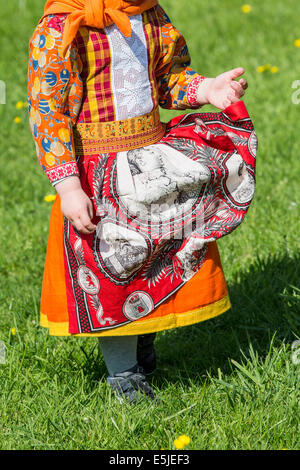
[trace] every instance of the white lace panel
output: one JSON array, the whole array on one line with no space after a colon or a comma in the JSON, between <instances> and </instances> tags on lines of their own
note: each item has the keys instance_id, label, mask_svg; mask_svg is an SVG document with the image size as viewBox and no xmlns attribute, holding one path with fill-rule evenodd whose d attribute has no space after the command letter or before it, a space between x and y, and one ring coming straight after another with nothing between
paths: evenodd
<instances>
[{"instance_id":1,"label":"white lace panel","mask_svg":"<svg viewBox=\"0 0 300 470\"><path fill-rule=\"evenodd\" d=\"M147 43L143 27L142 15L137 15L130 18L132 29L132 36L128 39L120 32L116 25L105 28L106 33L110 44L111 60L111 81L114 99L116 120L121 120L143 115L152 111L153 105L151 87L149 77L147 47Z\"/></svg>"}]
</instances>

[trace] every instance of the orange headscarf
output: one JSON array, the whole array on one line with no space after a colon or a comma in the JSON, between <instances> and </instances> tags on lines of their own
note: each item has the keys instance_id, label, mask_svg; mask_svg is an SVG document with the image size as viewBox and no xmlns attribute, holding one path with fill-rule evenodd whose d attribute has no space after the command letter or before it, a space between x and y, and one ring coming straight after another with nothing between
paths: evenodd
<instances>
[{"instance_id":1,"label":"orange headscarf","mask_svg":"<svg viewBox=\"0 0 300 470\"><path fill-rule=\"evenodd\" d=\"M64 33L62 47L63 54L65 54L68 47L75 37L80 26L88 26L102 29L115 23L123 34L127 37L131 37L131 26L128 16L137 15L153 7L158 4L158 0L138 0L133 4L126 1L118 0L47 0L42 19L47 15L54 14L70 13L67 18Z\"/></svg>"}]
</instances>

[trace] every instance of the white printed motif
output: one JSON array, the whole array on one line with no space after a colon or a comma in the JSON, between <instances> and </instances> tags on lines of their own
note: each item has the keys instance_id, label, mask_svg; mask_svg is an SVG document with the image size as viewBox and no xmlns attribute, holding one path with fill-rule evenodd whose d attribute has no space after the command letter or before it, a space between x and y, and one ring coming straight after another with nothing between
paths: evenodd
<instances>
[{"instance_id":1,"label":"white printed motif","mask_svg":"<svg viewBox=\"0 0 300 470\"><path fill-rule=\"evenodd\" d=\"M130 18L132 30L132 34L130 38L125 37L120 31L116 25L110 26L105 29L109 42L111 55L111 83L115 106L116 120L121 120L143 115L152 111L153 105L151 87L149 79L147 44L143 27L142 15L137 15Z\"/></svg>"},{"instance_id":2,"label":"white printed motif","mask_svg":"<svg viewBox=\"0 0 300 470\"><path fill-rule=\"evenodd\" d=\"M157 144L138 149L118 153L117 160L117 168L118 194L123 204L131 215L150 220L153 224L161 222L169 223L172 218L181 221L191 208L199 196L203 185L207 184L210 180L211 176L209 169L203 165L190 159L170 146L162 144ZM159 208L155 211L155 207Z\"/></svg>"},{"instance_id":3,"label":"white printed motif","mask_svg":"<svg viewBox=\"0 0 300 470\"><path fill-rule=\"evenodd\" d=\"M255 158L256 158L258 145L258 141L257 136L255 132L254 130L249 137L248 145L248 149L251 155Z\"/></svg>"},{"instance_id":4,"label":"white printed motif","mask_svg":"<svg viewBox=\"0 0 300 470\"><path fill-rule=\"evenodd\" d=\"M96 316L97 320L101 326L105 326L107 322L109 325L113 325L118 322L116 321L118 320L114 320L110 317L104 317L104 312L103 307L97 295L94 295L91 300L93 306L96 311Z\"/></svg>"},{"instance_id":5,"label":"white printed motif","mask_svg":"<svg viewBox=\"0 0 300 470\"><path fill-rule=\"evenodd\" d=\"M94 273L87 267L83 265L81 265L78 270L77 274L78 282L80 286L86 293L94 295L99 293L100 289L100 284L98 279Z\"/></svg>"},{"instance_id":6,"label":"white printed motif","mask_svg":"<svg viewBox=\"0 0 300 470\"><path fill-rule=\"evenodd\" d=\"M148 247L145 238L138 232L108 219L107 219L101 223L101 231L98 236L100 240L99 250L99 254L106 269L114 278L122 280L128 278L141 268L143 264L149 255Z\"/></svg>"},{"instance_id":7,"label":"white printed motif","mask_svg":"<svg viewBox=\"0 0 300 470\"><path fill-rule=\"evenodd\" d=\"M228 172L228 176L226 182L226 186L234 201L240 204L250 203L254 195L255 187L255 183L254 178L248 171L245 163L242 158L240 154L234 152L226 161L224 164L226 165Z\"/></svg>"},{"instance_id":8,"label":"white printed motif","mask_svg":"<svg viewBox=\"0 0 300 470\"><path fill-rule=\"evenodd\" d=\"M134 321L147 315L154 309L154 305L153 301L151 297L148 293L141 291L135 291L127 298L124 304L123 308L123 312L126 317L130 320Z\"/></svg>"}]
</instances>

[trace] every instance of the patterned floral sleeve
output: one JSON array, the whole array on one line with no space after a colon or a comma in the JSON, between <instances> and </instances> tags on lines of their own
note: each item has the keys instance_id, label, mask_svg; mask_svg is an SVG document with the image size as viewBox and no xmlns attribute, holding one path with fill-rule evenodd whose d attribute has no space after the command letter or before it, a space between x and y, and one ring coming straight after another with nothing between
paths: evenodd
<instances>
[{"instance_id":1,"label":"patterned floral sleeve","mask_svg":"<svg viewBox=\"0 0 300 470\"><path fill-rule=\"evenodd\" d=\"M191 60L185 40L181 34L172 24L169 18L162 8L158 5L157 10L161 33L161 57L156 70L156 74L159 90L160 106L169 109L177 109L200 108L196 98L196 92L199 85L205 77L199 74L190 67Z\"/></svg>"},{"instance_id":2,"label":"patterned floral sleeve","mask_svg":"<svg viewBox=\"0 0 300 470\"><path fill-rule=\"evenodd\" d=\"M83 90L80 75L82 65L77 50L71 45L64 59L60 52L65 16L57 15L49 15L37 27L29 43L28 94L28 105L30 126L36 146L37 154L40 165L47 175L50 182L53 186L66 177L79 174L75 156L72 129L77 119L81 104Z\"/></svg>"}]
</instances>

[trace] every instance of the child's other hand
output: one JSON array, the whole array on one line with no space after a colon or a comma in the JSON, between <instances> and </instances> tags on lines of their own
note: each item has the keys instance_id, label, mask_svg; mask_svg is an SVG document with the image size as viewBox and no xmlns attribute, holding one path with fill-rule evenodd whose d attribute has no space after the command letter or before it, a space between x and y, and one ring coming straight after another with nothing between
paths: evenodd
<instances>
[{"instance_id":1,"label":"child's other hand","mask_svg":"<svg viewBox=\"0 0 300 470\"><path fill-rule=\"evenodd\" d=\"M240 100L245 93L245 91L248 87L247 81L241 78L238 82L234 80L244 74L244 68L237 68L221 74L215 78L206 78L199 87L197 93L197 98L200 105L210 104L222 110L234 103Z\"/></svg>"},{"instance_id":2,"label":"child's other hand","mask_svg":"<svg viewBox=\"0 0 300 470\"><path fill-rule=\"evenodd\" d=\"M86 193L82 189L79 178L76 176L72 176L61 182L57 183L55 187L61 199L61 209L63 214L80 233L87 234L91 234L98 228L92 223L93 213L93 207L92 202Z\"/></svg>"}]
</instances>

